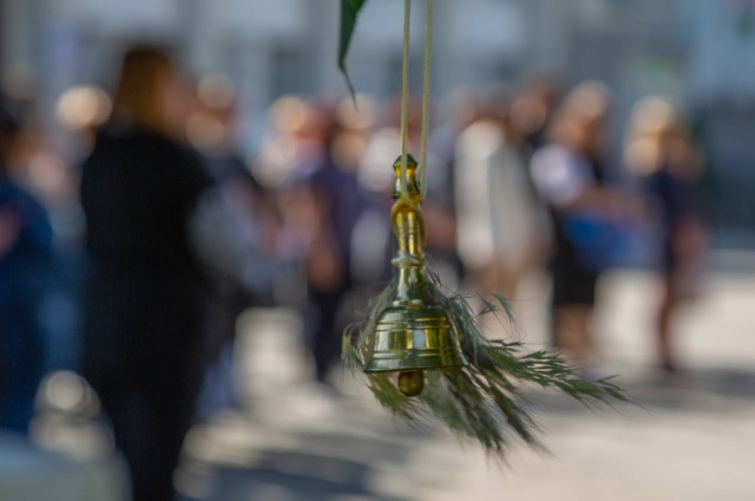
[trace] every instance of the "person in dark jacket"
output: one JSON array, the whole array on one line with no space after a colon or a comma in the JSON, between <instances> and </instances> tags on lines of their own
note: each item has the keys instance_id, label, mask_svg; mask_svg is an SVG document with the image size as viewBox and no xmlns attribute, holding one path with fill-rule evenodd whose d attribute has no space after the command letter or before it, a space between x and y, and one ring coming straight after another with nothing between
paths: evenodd
<instances>
[{"instance_id":1,"label":"person in dark jacket","mask_svg":"<svg viewBox=\"0 0 755 501\"><path fill-rule=\"evenodd\" d=\"M316 380L320 383L327 383L328 372L340 359L341 338L340 334L346 326L339 312L353 284L352 276L349 267L353 232L365 206L356 175L357 159L348 155L345 146L349 131L342 117L324 103L314 103L312 109L314 136L318 138L319 145L298 169L302 176L294 182L303 200L309 200L311 213L316 228L308 245L304 259L310 301L316 318L316 324L310 343L315 366Z\"/></svg>"},{"instance_id":2,"label":"person in dark jacket","mask_svg":"<svg viewBox=\"0 0 755 501\"><path fill-rule=\"evenodd\" d=\"M98 131L93 150L83 164L81 195L87 222L87 245L92 267L87 286L82 353L82 373L100 395L103 409L111 421L116 445L123 452L130 469L134 501L173 500L172 474L178 463L184 437L190 426L201 377L204 323L203 304L203 273L190 243L189 222L197 199L210 182L197 155L174 138L182 129L183 89L178 70L165 50L151 47L136 47L126 53L114 98L113 117Z\"/></svg>"}]
</instances>

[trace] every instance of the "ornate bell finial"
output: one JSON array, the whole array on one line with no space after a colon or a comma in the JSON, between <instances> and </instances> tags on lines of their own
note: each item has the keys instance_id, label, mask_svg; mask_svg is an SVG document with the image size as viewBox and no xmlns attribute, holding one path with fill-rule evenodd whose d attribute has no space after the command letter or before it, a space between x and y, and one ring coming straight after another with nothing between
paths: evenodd
<instances>
[{"instance_id":1,"label":"ornate bell finial","mask_svg":"<svg viewBox=\"0 0 755 501\"><path fill-rule=\"evenodd\" d=\"M425 225L420 206L422 194L417 177L417 161L410 155L407 160L406 177L407 197L402 196L401 161L400 157L395 163L396 185L393 196L396 200L391 211L392 226L398 242L398 251L393 263L398 272L398 285L393 302L379 314L365 372L399 372L398 387L404 395L415 396L420 394L424 386L424 370L468 365L460 346L456 327L435 298L424 274L425 260L423 251L425 244Z\"/></svg>"}]
</instances>

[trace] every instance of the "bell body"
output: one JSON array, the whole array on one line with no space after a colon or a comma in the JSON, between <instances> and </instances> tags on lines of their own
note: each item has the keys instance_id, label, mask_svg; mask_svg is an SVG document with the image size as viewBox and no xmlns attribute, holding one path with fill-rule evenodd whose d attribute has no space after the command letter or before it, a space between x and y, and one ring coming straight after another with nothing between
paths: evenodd
<instances>
[{"instance_id":1,"label":"bell body","mask_svg":"<svg viewBox=\"0 0 755 501\"><path fill-rule=\"evenodd\" d=\"M423 250L425 243L425 227L419 203L422 197L416 177L417 165L415 160L409 156L407 168L408 201L402 196L400 179L401 171L400 162L396 161L397 188L393 198L397 199L392 210L392 225L398 241L398 253L393 262L398 272L398 285L395 297L391 304L380 313L376 325L371 352L365 372L398 371L402 373L411 388L406 392L402 386L401 391L408 395L419 394L423 380L420 372L419 381L414 371L467 365L459 344L457 330L446 313L436 302L424 275L425 261Z\"/></svg>"},{"instance_id":2,"label":"bell body","mask_svg":"<svg viewBox=\"0 0 755 501\"><path fill-rule=\"evenodd\" d=\"M367 372L400 371L414 369L430 369L464 365L462 361L463 357L457 341L454 327L443 310L435 306L422 303L414 306L391 305L383 311L379 318L375 332L372 358L367 367Z\"/></svg>"}]
</instances>

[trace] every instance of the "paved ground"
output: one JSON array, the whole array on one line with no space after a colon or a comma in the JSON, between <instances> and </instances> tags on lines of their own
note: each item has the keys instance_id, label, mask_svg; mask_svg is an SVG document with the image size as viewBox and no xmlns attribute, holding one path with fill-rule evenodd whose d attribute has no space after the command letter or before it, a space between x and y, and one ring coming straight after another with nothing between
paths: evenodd
<instances>
[{"instance_id":1,"label":"paved ground","mask_svg":"<svg viewBox=\"0 0 755 501\"><path fill-rule=\"evenodd\" d=\"M672 501L755 501L755 274L721 273L710 278L699 300L689 305L680 321L680 348L688 369L679 377L664 380L653 369L653 343L649 333L656 290L653 280L637 271L612 274L604 285L604 301L597 323L606 371L622 374L619 380L643 406L591 412L556 394L533 394L552 455L535 454L522 446L513 449L507 465L500 466L490 461L474 446L460 444L440 430L417 432L397 423L379 409L351 377L339 379L344 396L333 396L305 382L309 369L298 338L301 330L294 317L282 311L256 311L244 316L238 357L246 407L242 412L222 414L192 432L186 447L190 457L177 475L177 484L188 500L237 501L361 500ZM544 290L535 279L517 306L526 341L536 347L544 341Z\"/></svg>"}]
</instances>

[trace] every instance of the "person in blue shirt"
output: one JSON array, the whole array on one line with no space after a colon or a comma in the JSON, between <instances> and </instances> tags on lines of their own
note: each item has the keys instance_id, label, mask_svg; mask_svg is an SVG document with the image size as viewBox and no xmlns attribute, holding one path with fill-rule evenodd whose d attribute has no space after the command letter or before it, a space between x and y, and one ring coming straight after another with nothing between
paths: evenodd
<instances>
[{"instance_id":1,"label":"person in blue shirt","mask_svg":"<svg viewBox=\"0 0 755 501\"><path fill-rule=\"evenodd\" d=\"M0 428L25 433L34 414L34 400L44 372L45 356L44 330L41 309L54 272L53 233L46 211L34 197L19 186L9 175L7 165L22 133L22 123L4 103L0 103Z\"/></svg>"}]
</instances>

